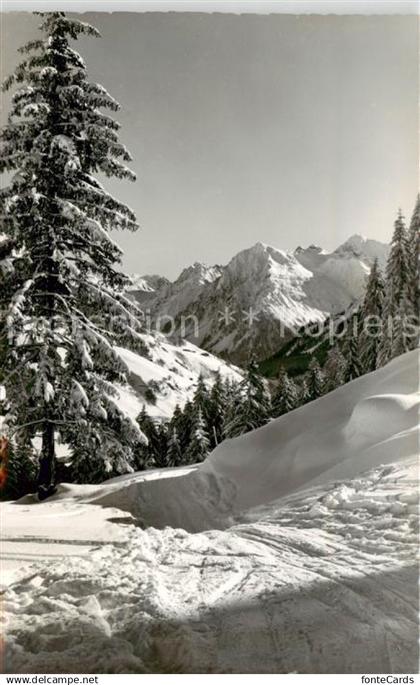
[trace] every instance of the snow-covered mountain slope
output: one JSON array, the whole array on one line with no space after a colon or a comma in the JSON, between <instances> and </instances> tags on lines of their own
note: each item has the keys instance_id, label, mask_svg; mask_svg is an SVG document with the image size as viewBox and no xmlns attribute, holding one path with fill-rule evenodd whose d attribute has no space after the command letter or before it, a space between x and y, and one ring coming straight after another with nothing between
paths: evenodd
<instances>
[{"instance_id":1,"label":"snow-covered mountain slope","mask_svg":"<svg viewBox=\"0 0 420 685\"><path fill-rule=\"evenodd\" d=\"M136 418L145 404L150 416L158 418L170 418L177 403L182 407L188 399L192 398L200 374L210 385L218 372L224 378L229 377L235 380L241 380L240 371L217 357L195 346L187 341L181 341L177 344L170 342L163 334L153 334L144 334L142 338L147 356L143 356L126 349L118 348L119 353L128 367L129 371L128 384L124 386L116 385L119 395L119 405L130 417Z\"/></svg>"},{"instance_id":2,"label":"snow-covered mountain slope","mask_svg":"<svg viewBox=\"0 0 420 685\"><path fill-rule=\"evenodd\" d=\"M243 379L241 370L216 356L184 340L178 342L170 341L162 334L154 333L141 335L144 346L144 353L137 353L124 348L116 348L128 368L128 381L125 385L113 384L118 393L117 401L119 406L130 418L135 419L145 405L149 415L158 419L170 419L177 404L181 407L193 396L200 375L210 387L217 375L237 381ZM68 454L64 448L59 454ZM2 423L2 418L0 414L0 430Z\"/></svg>"},{"instance_id":3,"label":"snow-covered mountain slope","mask_svg":"<svg viewBox=\"0 0 420 685\"><path fill-rule=\"evenodd\" d=\"M169 279L159 275L150 275L140 276L135 274L130 276L132 282L130 288L129 286L129 291L133 291L154 292L167 286L170 285Z\"/></svg>"},{"instance_id":4,"label":"snow-covered mountain slope","mask_svg":"<svg viewBox=\"0 0 420 685\"><path fill-rule=\"evenodd\" d=\"M220 277L222 270L217 266L210 267L198 262L183 270L177 280L173 283L166 279L160 284L157 276L133 277L134 286L129 290L145 309L149 308L152 314L157 313L163 317L169 315L174 318L194 303L204 289Z\"/></svg>"},{"instance_id":5,"label":"snow-covered mountain slope","mask_svg":"<svg viewBox=\"0 0 420 685\"><path fill-rule=\"evenodd\" d=\"M314 245L306 249L298 248L292 254L260 243L240 252L224 267L209 267L199 264L184 270L175 282L156 289L152 292L139 289L132 294L155 320L175 320L175 331L201 347L239 363L246 363L251 352L263 360L278 349L291 332L312 321L322 321L326 316L343 311L362 296L371 264L376 255L383 267L388 251L387 245L355 235L333 252L328 254Z\"/></svg>"},{"instance_id":6,"label":"snow-covered mountain slope","mask_svg":"<svg viewBox=\"0 0 420 685\"><path fill-rule=\"evenodd\" d=\"M128 369L126 384L113 383L118 394L115 398L119 407L130 419L135 420L145 405L148 415L158 420L171 419L176 405L183 407L188 400L192 398L200 376L204 379L207 385L211 387L217 375L237 381L242 380L242 373L240 369L225 362L221 359L187 341L171 342L162 334L155 333L141 335L143 346L142 354L123 348L116 349ZM57 447L57 454L62 460L70 455L66 445L60 443ZM0 414L0 432L7 432L5 417ZM33 444L36 450L40 450L41 444L40 438L36 437ZM3 388L0 382L0 395Z\"/></svg>"},{"instance_id":7,"label":"snow-covered mountain slope","mask_svg":"<svg viewBox=\"0 0 420 685\"><path fill-rule=\"evenodd\" d=\"M371 265L376 257L377 258L380 269L384 271L389 251L389 245L372 239L368 239L358 234L355 234L334 251L336 256L346 256L355 257Z\"/></svg>"},{"instance_id":8,"label":"snow-covered mountain slope","mask_svg":"<svg viewBox=\"0 0 420 685\"><path fill-rule=\"evenodd\" d=\"M59 495L40 505L30 495L19 502L1 504L7 586L2 600L6 626L5 672L254 673L416 673L418 662L417 560L418 536L417 443L418 415L414 411L418 366L417 353L408 353L385 367L244 437L223 444L198 468L163 471L119 478L99 486L64 486ZM136 527L141 523L156 526L145 530ZM171 526L182 524L195 534ZM38 566L28 566L35 557Z\"/></svg>"}]
</instances>

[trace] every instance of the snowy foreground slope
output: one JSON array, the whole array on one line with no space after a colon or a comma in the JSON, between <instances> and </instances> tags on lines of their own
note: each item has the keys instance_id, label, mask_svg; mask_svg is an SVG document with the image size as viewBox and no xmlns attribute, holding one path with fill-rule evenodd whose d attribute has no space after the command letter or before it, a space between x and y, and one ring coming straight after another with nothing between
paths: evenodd
<instances>
[{"instance_id":1,"label":"snowy foreground slope","mask_svg":"<svg viewBox=\"0 0 420 685\"><path fill-rule=\"evenodd\" d=\"M419 360L415 351L256 432L221 445L201 467L121 477L100 486L63 486L60 495L41 505L30 498L2 505L3 567L7 573L3 606L6 623L6 671L59 672L351 672L356 673L413 672L417 670L417 593L418 493L417 488L418 414L415 406Z\"/></svg>"}]
</instances>

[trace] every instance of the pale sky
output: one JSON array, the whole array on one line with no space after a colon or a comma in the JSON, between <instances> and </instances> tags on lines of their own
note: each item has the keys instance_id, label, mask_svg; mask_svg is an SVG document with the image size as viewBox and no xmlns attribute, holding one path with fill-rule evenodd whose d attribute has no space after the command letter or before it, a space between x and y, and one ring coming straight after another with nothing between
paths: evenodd
<instances>
[{"instance_id":1,"label":"pale sky","mask_svg":"<svg viewBox=\"0 0 420 685\"><path fill-rule=\"evenodd\" d=\"M77 47L85 59L91 79L101 82L123 106L117 117L122 124L121 139L133 153L137 182L107 182L108 188L135 210L142 228L137 234L120 233L115 237L125 251L124 267L130 272L162 274L172 278L191 262L225 263L238 251L260 241L285 250L314 243L331 250L355 232L388 242L398 206L410 216L418 187L418 26L416 16L270 16L175 13L90 13L82 16L101 31L102 39L82 39ZM37 34L39 19L26 12L1 15L1 74L7 76L18 61L17 47ZM3 97L2 124L7 113L8 97Z\"/></svg>"}]
</instances>

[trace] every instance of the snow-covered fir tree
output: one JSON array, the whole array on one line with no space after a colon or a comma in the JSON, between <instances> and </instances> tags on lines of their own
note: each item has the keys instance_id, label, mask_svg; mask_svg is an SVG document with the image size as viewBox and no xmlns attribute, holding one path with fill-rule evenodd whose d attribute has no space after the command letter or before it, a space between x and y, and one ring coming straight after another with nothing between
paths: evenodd
<instances>
[{"instance_id":1,"label":"snow-covered fir tree","mask_svg":"<svg viewBox=\"0 0 420 685\"><path fill-rule=\"evenodd\" d=\"M394 329L400 326L398 320L403 311L403 319L407 310L407 295L409 291L410 271L408 249L407 232L402 214L400 210L394 225L394 230L389 254L386 267L385 284L385 294L383 306L383 320L382 333L378 356L379 366L386 364L394 355L396 347L393 341Z\"/></svg>"},{"instance_id":2,"label":"snow-covered fir tree","mask_svg":"<svg viewBox=\"0 0 420 685\"><path fill-rule=\"evenodd\" d=\"M407 231L402 213L399 211L398 216L394 224L394 231L391 243L391 247L386 267L387 303L390 315L395 315L402 300L409 276L408 244L407 239Z\"/></svg>"},{"instance_id":3,"label":"snow-covered fir tree","mask_svg":"<svg viewBox=\"0 0 420 685\"><path fill-rule=\"evenodd\" d=\"M297 386L294 382L288 375L286 368L282 367L279 374L278 383L276 390L273 394L272 401L272 413L273 417L278 417L298 407L300 403Z\"/></svg>"},{"instance_id":4,"label":"snow-covered fir tree","mask_svg":"<svg viewBox=\"0 0 420 685\"><path fill-rule=\"evenodd\" d=\"M212 448L213 448L223 440L224 436L224 430L226 406L227 399L224 384L220 372L217 372L214 382L210 392L207 416L208 418L208 430Z\"/></svg>"},{"instance_id":5,"label":"snow-covered fir tree","mask_svg":"<svg viewBox=\"0 0 420 685\"><path fill-rule=\"evenodd\" d=\"M170 431L168 439L168 445L166 455L166 463L168 467L172 467L179 466L182 462L182 454L179 440L176 428L174 426Z\"/></svg>"},{"instance_id":6,"label":"snow-covered fir tree","mask_svg":"<svg viewBox=\"0 0 420 685\"><path fill-rule=\"evenodd\" d=\"M82 22L68 18L60 11L42 14L41 27L42 37L29 43L20 50L26 55L3 87L16 87L7 124L1 135L2 147L0 170L11 173L10 184L1 191L0 201L4 222L2 229L13 243L13 251L2 271L1 307L6 310L8 347L4 365L8 407L8 421L11 429L24 425L27 440L39 433L42 437L39 483L40 495L48 493L54 481L55 446L57 435L72 451L74 473L80 472L84 479L131 470L135 450L143 438L138 425L122 413L115 399L114 381L125 382L127 368L115 349L114 342L140 342L136 306L122 294L128 281L118 269L122 253L109 235L109 229L137 229L136 218L130 209L110 195L96 178L95 174L133 180L135 175L125 165L131 156L118 139L119 124L103 110L117 111L119 105L100 85L89 82L83 60L70 44L80 36L98 36L96 29Z\"/></svg>"},{"instance_id":7,"label":"snow-covered fir tree","mask_svg":"<svg viewBox=\"0 0 420 685\"><path fill-rule=\"evenodd\" d=\"M168 444L168 427L166 422L161 421L156 423L156 441L152 447L153 449L153 453L154 465L159 468L163 468L168 466L167 460Z\"/></svg>"},{"instance_id":8,"label":"snow-covered fir tree","mask_svg":"<svg viewBox=\"0 0 420 685\"><path fill-rule=\"evenodd\" d=\"M346 331L343 339L342 352L345 359L345 363L344 382L347 383L357 378L363 373L360 355L360 332L361 328L360 315L360 311L356 311L351 314L347 321Z\"/></svg>"},{"instance_id":9,"label":"snow-covered fir tree","mask_svg":"<svg viewBox=\"0 0 420 685\"><path fill-rule=\"evenodd\" d=\"M261 427L267 423L271 414L271 399L264 378L259 374L258 367L255 360L251 360L247 370L246 378L238 385L238 392L231 403L231 412L229 418L226 422L226 437L236 437L251 430Z\"/></svg>"},{"instance_id":10,"label":"snow-covered fir tree","mask_svg":"<svg viewBox=\"0 0 420 685\"><path fill-rule=\"evenodd\" d=\"M171 419L169 421L168 426L168 430L170 434L174 428L176 428L178 434L178 428L179 422L182 417L182 410L178 402L175 406Z\"/></svg>"},{"instance_id":11,"label":"snow-covered fir tree","mask_svg":"<svg viewBox=\"0 0 420 685\"><path fill-rule=\"evenodd\" d=\"M328 352L326 361L323 369L325 378L325 388L328 392L334 390L345 382L346 366L346 360L338 343L336 343Z\"/></svg>"},{"instance_id":12,"label":"snow-covered fir tree","mask_svg":"<svg viewBox=\"0 0 420 685\"><path fill-rule=\"evenodd\" d=\"M410 339L407 334L407 310L408 294L401 300L398 311L393 318L393 328L391 344L391 358L394 358L410 350Z\"/></svg>"},{"instance_id":13,"label":"snow-covered fir tree","mask_svg":"<svg viewBox=\"0 0 420 685\"><path fill-rule=\"evenodd\" d=\"M152 447L155 436L155 423L149 415L144 404L142 410L137 418L137 422L143 435L146 437L146 441L139 445L135 453L134 462L134 466L135 470L140 470L143 468L148 468L154 466L154 460L152 452Z\"/></svg>"},{"instance_id":14,"label":"snow-covered fir tree","mask_svg":"<svg viewBox=\"0 0 420 685\"><path fill-rule=\"evenodd\" d=\"M224 438L231 438L241 434L240 429L236 430L236 424L242 412L244 403L243 390L243 384L240 382L235 382L230 379L226 379L224 386L225 398L226 401L224 415Z\"/></svg>"},{"instance_id":15,"label":"snow-covered fir tree","mask_svg":"<svg viewBox=\"0 0 420 685\"><path fill-rule=\"evenodd\" d=\"M407 314L410 319L411 328L409 329L408 344L409 349L414 349L418 346L419 329L420 307L420 194L418 194L416 203L408 231L408 251L409 275L407 289L407 302L408 300Z\"/></svg>"},{"instance_id":16,"label":"snow-covered fir tree","mask_svg":"<svg viewBox=\"0 0 420 685\"><path fill-rule=\"evenodd\" d=\"M177 404L176 406L168 427L170 433L174 428L176 431L182 455L186 454L190 443L193 424L193 406L191 402L187 401L183 410Z\"/></svg>"},{"instance_id":17,"label":"snow-covered fir tree","mask_svg":"<svg viewBox=\"0 0 420 685\"><path fill-rule=\"evenodd\" d=\"M298 406L301 406L307 403L310 399L308 386L307 381L304 376L297 385L298 401Z\"/></svg>"},{"instance_id":18,"label":"snow-covered fir tree","mask_svg":"<svg viewBox=\"0 0 420 685\"><path fill-rule=\"evenodd\" d=\"M377 259L375 259L368 279L363 303L361 307L360 318L361 327L360 336L360 363L363 373L368 373L378 368L379 362L379 353L382 330L383 304L384 298L384 286Z\"/></svg>"},{"instance_id":19,"label":"snow-covered fir tree","mask_svg":"<svg viewBox=\"0 0 420 685\"><path fill-rule=\"evenodd\" d=\"M199 408L195 416L191 440L188 450L188 459L189 463L194 463L204 461L210 450L210 441L205 422L201 408Z\"/></svg>"},{"instance_id":20,"label":"snow-covered fir tree","mask_svg":"<svg viewBox=\"0 0 420 685\"><path fill-rule=\"evenodd\" d=\"M193 407L195 412L197 413L199 409L200 409L206 421L209 408L209 392L206 384L202 375L200 374L192 400Z\"/></svg>"},{"instance_id":21,"label":"snow-covered fir tree","mask_svg":"<svg viewBox=\"0 0 420 685\"><path fill-rule=\"evenodd\" d=\"M314 357L310 362L307 374L307 386L310 400L312 401L321 397L324 392L325 388L325 381L323 372L317 359Z\"/></svg>"},{"instance_id":22,"label":"snow-covered fir tree","mask_svg":"<svg viewBox=\"0 0 420 685\"><path fill-rule=\"evenodd\" d=\"M4 235L4 219L0 219L0 306L0 382L2 382L4 376L6 352L9 344L7 335L6 316L3 302L6 302L6 289L7 287L5 278L11 268L11 259L13 255L13 241ZM11 290L7 296L11 297ZM0 414L4 413L0 410Z\"/></svg>"},{"instance_id":23,"label":"snow-covered fir tree","mask_svg":"<svg viewBox=\"0 0 420 685\"><path fill-rule=\"evenodd\" d=\"M135 466L139 470L145 467L149 468L153 468L157 467L161 468L167 466L166 457L168 446L168 428L164 422L153 418L148 414L144 404L142 410L137 419L137 421L142 432L147 437L147 444L140 446L137 453Z\"/></svg>"}]
</instances>

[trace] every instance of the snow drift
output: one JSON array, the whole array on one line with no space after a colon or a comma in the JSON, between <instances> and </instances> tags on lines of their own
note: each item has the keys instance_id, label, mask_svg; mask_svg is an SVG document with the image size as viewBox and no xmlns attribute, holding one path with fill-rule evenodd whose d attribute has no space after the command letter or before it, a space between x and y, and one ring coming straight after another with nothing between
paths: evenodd
<instances>
[{"instance_id":1,"label":"snow drift","mask_svg":"<svg viewBox=\"0 0 420 685\"><path fill-rule=\"evenodd\" d=\"M119 507L141 518L143 524L156 526L175 525L195 532L213 527L221 528L231 525L232 517L249 508L289 494L300 488L337 479L352 478L363 471L381 464L386 464L418 453L418 351L414 350L394 360L382 369L362 377L317 400L273 421L266 426L235 439L224 441L201 466L176 479L169 477L154 478L151 474L140 474L106 485L105 494L99 496L98 501Z\"/></svg>"},{"instance_id":2,"label":"snow drift","mask_svg":"<svg viewBox=\"0 0 420 685\"><path fill-rule=\"evenodd\" d=\"M203 468L234 483L236 492L235 507L241 509L285 495L312 482L320 483L337 478L353 477L365 469L416 454L418 450L418 420L419 416L418 377L418 351L416 350L394 360L384 368L360 378L311 403L296 410L247 435L224 443L212 453Z\"/></svg>"}]
</instances>

